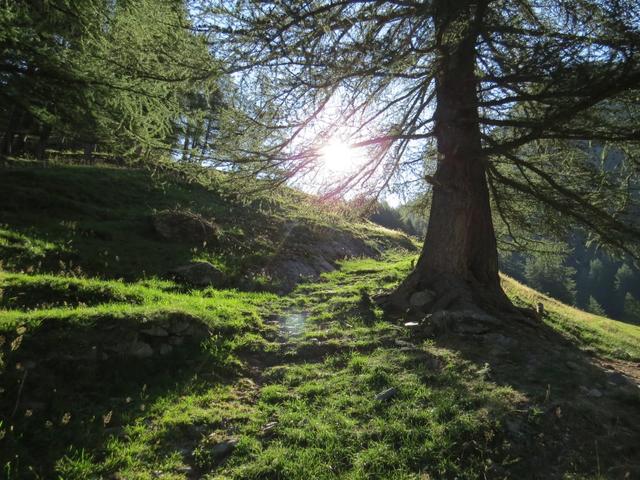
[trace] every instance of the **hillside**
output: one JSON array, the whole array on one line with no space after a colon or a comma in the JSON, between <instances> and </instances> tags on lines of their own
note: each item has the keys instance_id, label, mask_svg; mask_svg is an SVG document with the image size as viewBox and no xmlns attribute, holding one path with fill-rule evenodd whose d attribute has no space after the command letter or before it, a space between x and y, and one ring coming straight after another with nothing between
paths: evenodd
<instances>
[{"instance_id":1,"label":"hillside","mask_svg":"<svg viewBox=\"0 0 640 480\"><path fill-rule=\"evenodd\" d=\"M545 305L540 319L526 323L513 319L483 319L473 324L454 318L420 318L412 311L389 317L372 302L372 296L392 288L407 274L416 255L410 239L400 234L325 211L303 195L284 188L275 195L258 194L251 202L240 201L232 183L189 184L170 175L152 177L145 171L105 167L22 167L0 170L0 259L0 462L5 478L124 479L365 479L534 478L583 479L640 477L640 327L575 310L504 277L503 286L519 306ZM166 238L153 224L159 212L186 212L214 239L204 244L199 229L185 229L198 239ZM197 287L168 272L191 261L209 261L220 271L219 284Z\"/></svg>"},{"instance_id":2,"label":"hillside","mask_svg":"<svg viewBox=\"0 0 640 480\"><path fill-rule=\"evenodd\" d=\"M246 185L233 177L211 174L188 181L175 172L153 174L149 171L101 166L52 166L47 168L26 166L3 170L0 179L0 260L5 270L77 275L130 281L153 277L168 277L168 271L192 261L208 261L221 271L220 286L255 288L261 284L270 289L291 289L300 277L315 276L334 267L335 261L347 256L375 256L388 247L416 248L407 236L366 222L354 221L313 203L312 198L291 189L281 188L275 191L260 191L257 184ZM240 188L255 190L251 196L240 194Z\"/></svg>"}]
</instances>

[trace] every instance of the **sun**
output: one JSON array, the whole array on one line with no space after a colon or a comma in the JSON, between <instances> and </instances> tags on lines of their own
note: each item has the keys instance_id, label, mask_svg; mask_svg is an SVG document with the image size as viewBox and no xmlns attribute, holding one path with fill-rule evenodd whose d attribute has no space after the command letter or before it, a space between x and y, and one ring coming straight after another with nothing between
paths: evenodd
<instances>
[{"instance_id":1,"label":"sun","mask_svg":"<svg viewBox=\"0 0 640 480\"><path fill-rule=\"evenodd\" d=\"M356 168L359 162L359 153L347 143L338 138L332 138L324 146L320 148L320 160L322 169L330 172L334 174L344 174L351 171Z\"/></svg>"}]
</instances>

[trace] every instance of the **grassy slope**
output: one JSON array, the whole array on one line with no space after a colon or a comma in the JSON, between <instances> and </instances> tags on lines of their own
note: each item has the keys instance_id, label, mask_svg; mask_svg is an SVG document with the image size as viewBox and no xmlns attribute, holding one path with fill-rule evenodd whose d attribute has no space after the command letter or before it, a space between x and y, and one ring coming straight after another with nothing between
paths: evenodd
<instances>
[{"instance_id":1,"label":"grassy slope","mask_svg":"<svg viewBox=\"0 0 640 480\"><path fill-rule=\"evenodd\" d=\"M31 172L26 170L0 182L23 195L21 202L3 210L4 238L0 251L7 267L43 273L0 273L0 348L4 370L0 369L0 465L6 478L97 478L118 473L114 478L325 479L527 478L533 468L546 478L597 478L600 472L640 473L632 438L612 437L584 426L584 418L599 426L602 406L565 400L551 382L600 385L599 373L586 366L569 374L560 369L543 386L522 384L463 350L439 340L416 341L406 329L393 325L367 301L368 295L391 287L407 273L413 257L393 252L380 261L365 259L344 262L340 271L329 273L319 282L302 285L289 297L213 289L187 291L170 282L143 278L138 269L161 274L167 261L204 255L189 245L165 245L154 238L145 222L151 210L182 205L197 211L207 206L231 236L273 222L288 222L285 206L299 222L340 222L281 199L275 207L259 213L251 206L239 204L235 213L214 206L216 195L199 187L173 183L149 185L143 172L68 167ZM59 364L39 357L38 332L43 320L51 319L74 329L106 321L146 321L179 312L203 319L215 334L198 348L186 349L167 358L99 364L73 361ZM505 288L518 303L544 303L548 313L545 324L580 348L613 358L640 360L640 328L571 309L505 278ZM283 343L270 313L307 311L305 332ZM216 458L214 446L229 436L240 440L234 453L226 459ZM221 252L216 260L231 273L234 263L255 258ZM375 394L392 386L398 391L389 402L375 401ZM96 278L72 278L69 271L78 268ZM616 393L624 405L638 405L635 397ZM514 363L523 350L536 350L534 344L510 352ZM252 251L260 253L259 242L244 236ZM358 233L385 234L365 224ZM54 262L59 254L66 255L63 267ZM599 442L601 458L593 453L594 441ZM275 243L266 239L261 245L269 251ZM509 366L522 378L522 365ZM16 408L19 383L25 384ZM118 187L124 179L132 189ZM610 408L619 416L624 408Z\"/></svg>"},{"instance_id":2,"label":"grassy slope","mask_svg":"<svg viewBox=\"0 0 640 480\"><path fill-rule=\"evenodd\" d=\"M322 282L302 285L293 295L269 307L308 312L305 332L282 345L269 325L263 325L260 337L230 335L222 348L197 359L205 365L198 372L186 367L169 382L153 375L83 412L72 406L59 406L57 412L47 412L48 418L57 419L51 427L42 426L43 413L33 413L27 425L54 445L64 445L49 460L62 478L91 478L116 471L128 479L201 477L219 479L306 479L357 479L490 478L527 478L533 461L546 444L528 445L519 435L510 433L513 423L528 437L546 436L549 444L565 433L549 423L549 408L555 418L558 399L540 395L501 382L486 364L468 359L464 354L430 341L416 343L406 330L387 323L380 311L363 303L362 290L372 292L393 286L408 271L411 257L390 254L383 262L365 259L344 262L342 270L325 275ZM597 478L593 452L558 448L562 453L562 472L569 478ZM213 453L213 446L230 436L239 440L236 450L222 463ZM374 398L377 393L393 386L398 392L390 402L379 402ZM535 467L555 479L558 467L551 462ZM589 340L600 337L597 330L592 337L577 338L584 348L603 343ZM562 404L566 424L575 425L570 404ZM576 435L592 446L591 433L577 428ZM528 292L515 284L508 285L512 295L522 296ZM78 433L78 422L91 423L90 433ZM618 350L626 346L624 337L612 340ZM67 409L73 414L68 425L60 423ZM600 447L604 458L615 444L605 444ZM107 426L102 416L113 412ZM134 296L138 287L130 286L129 296ZM265 431L265 425L276 423L272 430ZM602 458L603 470L611 459Z\"/></svg>"},{"instance_id":3,"label":"grassy slope","mask_svg":"<svg viewBox=\"0 0 640 480\"><path fill-rule=\"evenodd\" d=\"M567 305L532 289L507 276L503 276L503 286L510 297L517 304L532 306L543 303L545 309L548 313L544 318L545 322L555 329L561 332L573 341L588 350L594 351L603 356L625 360L640 361L640 329L638 325L630 324L589 313Z\"/></svg>"},{"instance_id":4,"label":"grassy slope","mask_svg":"<svg viewBox=\"0 0 640 480\"><path fill-rule=\"evenodd\" d=\"M48 168L22 167L1 170L0 177L0 264L7 270L34 273L66 273L75 275L132 280L164 275L168 270L191 260L209 260L228 274L229 284L237 284L250 269L257 270L276 256L291 225L304 225L311 234L324 228L333 228L365 240L377 248L386 244L405 241L399 233L384 229L368 222L352 222L333 212L322 210L304 195L285 188L269 193L257 193L247 202L238 193L241 184L231 179L212 175L201 180L208 188L198 183L188 183L167 175L153 175L147 171L109 167L53 166ZM206 245L164 241L154 232L151 221L152 213L167 209L180 209L192 211L216 222L221 227L221 235L217 242ZM248 283L254 285L265 279L251 278ZM302 249L308 239L300 239Z\"/></svg>"}]
</instances>

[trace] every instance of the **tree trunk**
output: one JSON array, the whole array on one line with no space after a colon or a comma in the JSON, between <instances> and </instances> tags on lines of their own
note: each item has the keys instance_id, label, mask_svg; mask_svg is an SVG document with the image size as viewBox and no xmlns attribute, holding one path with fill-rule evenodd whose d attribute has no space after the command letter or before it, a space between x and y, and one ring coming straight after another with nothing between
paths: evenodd
<instances>
[{"instance_id":1,"label":"tree trunk","mask_svg":"<svg viewBox=\"0 0 640 480\"><path fill-rule=\"evenodd\" d=\"M188 153L190 146L189 142L190 138L190 129L187 124L185 129L184 138L183 149L182 162L186 162L188 158Z\"/></svg>"},{"instance_id":2,"label":"tree trunk","mask_svg":"<svg viewBox=\"0 0 640 480\"><path fill-rule=\"evenodd\" d=\"M201 151L201 155L203 158L206 154L206 152L208 147L209 139L211 134L212 124L213 123L211 118L207 118L206 123L204 139L203 139Z\"/></svg>"},{"instance_id":3,"label":"tree trunk","mask_svg":"<svg viewBox=\"0 0 640 480\"><path fill-rule=\"evenodd\" d=\"M46 161L45 155L45 151L50 134L52 129L50 125L46 124L41 124L40 129L38 142L36 150L36 158L40 161Z\"/></svg>"},{"instance_id":4,"label":"tree trunk","mask_svg":"<svg viewBox=\"0 0 640 480\"><path fill-rule=\"evenodd\" d=\"M399 307L418 306L422 311L481 309L488 311L511 309L511 304L500 286L496 240L492 221L489 196L485 171L486 159L482 153L478 111L477 82L475 74L477 27L484 9L483 0L435 0L435 20L438 61L436 73L436 89L435 134L438 151L436 175L428 178L433 187L431 208L427 233L422 252L414 270L390 297L391 304ZM427 295L422 295L420 300L412 294L427 290Z\"/></svg>"},{"instance_id":5,"label":"tree trunk","mask_svg":"<svg viewBox=\"0 0 640 480\"><path fill-rule=\"evenodd\" d=\"M89 165L93 163L93 154L92 156L93 148L93 144L89 142L84 142L83 145L83 158L85 163Z\"/></svg>"},{"instance_id":6,"label":"tree trunk","mask_svg":"<svg viewBox=\"0 0 640 480\"><path fill-rule=\"evenodd\" d=\"M7 155L7 156L12 154L11 149L12 144L16 126L19 121L20 113L19 115L18 108L14 105L11 110L11 114L9 116L6 129L4 133L2 142L0 145L0 155Z\"/></svg>"}]
</instances>

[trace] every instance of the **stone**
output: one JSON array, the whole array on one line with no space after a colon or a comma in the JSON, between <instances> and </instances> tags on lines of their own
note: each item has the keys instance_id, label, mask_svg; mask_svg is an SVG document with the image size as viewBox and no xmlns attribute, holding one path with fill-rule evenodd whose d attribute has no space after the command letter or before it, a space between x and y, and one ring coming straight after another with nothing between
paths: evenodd
<instances>
[{"instance_id":1,"label":"stone","mask_svg":"<svg viewBox=\"0 0 640 480\"><path fill-rule=\"evenodd\" d=\"M435 299L435 294L429 290L422 291L416 292L411 295L409 301L410 307L417 309L421 309L430 303Z\"/></svg>"},{"instance_id":2,"label":"stone","mask_svg":"<svg viewBox=\"0 0 640 480\"><path fill-rule=\"evenodd\" d=\"M217 225L211 221L195 213L189 211L165 210L157 213L152 216L152 223L155 230L161 238L165 240L179 242L198 243L211 242L217 240L219 233L219 229Z\"/></svg>"},{"instance_id":3,"label":"stone","mask_svg":"<svg viewBox=\"0 0 640 480\"><path fill-rule=\"evenodd\" d=\"M168 331L164 328L160 326L156 325L154 325L146 329L141 330L141 334L142 333L149 336L158 337L165 337L169 335Z\"/></svg>"},{"instance_id":4,"label":"stone","mask_svg":"<svg viewBox=\"0 0 640 480\"><path fill-rule=\"evenodd\" d=\"M168 339L169 344L173 346L179 346L183 344L184 342L184 337L177 336L173 336Z\"/></svg>"},{"instance_id":5,"label":"stone","mask_svg":"<svg viewBox=\"0 0 640 480\"><path fill-rule=\"evenodd\" d=\"M586 392L587 396L597 398L599 398L603 396L602 392L596 388L591 388L593 389L590 389Z\"/></svg>"},{"instance_id":6,"label":"stone","mask_svg":"<svg viewBox=\"0 0 640 480\"><path fill-rule=\"evenodd\" d=\"M188 330L190 326L190 322L186 320L181 318L176 320L171 324L170 329L171 332L178 335L183 334Z\"/></svg>"},{"instance_id":7,"label":"stone","mask_svg":"<svg viewBox=\"0 0 640 480\"><path fill-rule=\"evenodd\" d=\"M418 347L414 344L410 342L399 339L395 339L394 344L400 347L403 347L416 348Z\"/></svg>"},{"instance_id":8,"label":"stone","mask_svg":"<svg viewBox=\"0 0 640 480\"><path fill-rule=\"evenodd\" d=\"M190 324L188 328L182 332L182 336L189 336L199 338L203 338L211 334L210 333L206 326L199 322L195 321Z\"/></svg>"},{"instance_id":9,"label":"stone","mask_svg":"<svg viewBox=\"0 0 640 480\"><path fill-rule=\"evenodd\" d=\"M153 349L148 343L144 342L134 342L129 349L129 355L139 358L150 358L153 354Z\"/></svg>"},{"instance_id":10,"label":"stone","mask_svg":"<svg viewBox=\"0 0 640 480\"><path fill-rule=\"evenodd\" d=\"M566 361L565 364L567 367L573 370L579 370L581 369L579 365L576 363L572 361Z\"/></svg>"},{"instance_id":11,"label":"stone","mask_svg":"<svg viewBox=\"0 0 640 480\"><path fill-rule=\"evenodd\" d=\"M375 396L375 400L380 401L386 401L390 399L395 396L398 392L396 388L392 387L391 387L379 393Z\"/></svg>"},{"instance_id":12,"label":"stone","mask_svg":"<svg viewBox=\"0 0 640 480\"><path fill-rule=\"evenodd\" d=\"M628 378L626 376L621 373L614 371L608 371L607 374L607 378L609 382L615 385L626 385L630 383Z\"/></svg>"},{"instance_id":13,"label":"stone","mask_svg":"<svg viewBox=\"0 0 640 480\"><path fill-rule=\"evenodd\" d=\"M225 281L225 277L224 273L209 262L201 261L192 262L175 268L168 273L176 279L198 287L217 286L221 286Z\"/></svg>"},{"instance_id":14,"label":"stone","mask_svg":"<svg viewBox=\"0 0 640 480\"><path fill-rule=\"evenodd\" d=\"M269 422L262 427L261 431L263 435L266 435L271 433L274 431L278 424L278 422L274 421L270 422Z\"/></svg>"},{"instance_id":15,"label":"stone","mask_svg":"<svg viewBox=\"0 0 640 480\"><path fill-rule=\"evenodd\" d=\"M211 454L214 459L221 459L225 457L231 453L235 448L239 440L231 438L216 444L211 448Z\"/></svg>"}]
</instances>

